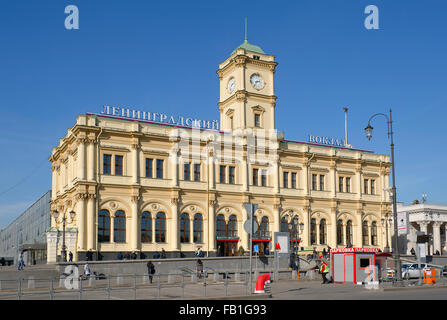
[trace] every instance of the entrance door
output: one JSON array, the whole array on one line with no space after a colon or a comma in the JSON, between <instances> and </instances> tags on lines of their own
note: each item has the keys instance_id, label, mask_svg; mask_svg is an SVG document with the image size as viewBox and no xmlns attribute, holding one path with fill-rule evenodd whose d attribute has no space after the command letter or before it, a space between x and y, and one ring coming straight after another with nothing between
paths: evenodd
<instances>
[{"instance_id":1,"label":"entrance door","mask_svg":"<svg viewBox=\"0 0 447 320\"><path fill-rule=\"evenodd\" d=\"M237 241L217 241L217 255L220 256L230 256L237 255Z\"/></svg>"},{"instance_id":2,"label":"entrance door","mask_svg":"<svg viewBox=\"0 0 447 320\"><path fill-rule=\"evenodd\" d=\"M344 257L344 265L345 269L344 272L345 278L345 282L354 282L354 254L345 254Z\"/></svg>"}]
</instances>

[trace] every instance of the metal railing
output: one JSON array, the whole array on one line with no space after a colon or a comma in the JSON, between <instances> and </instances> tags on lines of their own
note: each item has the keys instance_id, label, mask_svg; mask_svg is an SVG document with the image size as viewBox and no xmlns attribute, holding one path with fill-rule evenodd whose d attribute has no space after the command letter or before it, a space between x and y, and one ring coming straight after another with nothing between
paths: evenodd
<instances>
[{"instance_id":1,"label":"metal railing","mask_svg":"<svg viewBox=\"0 0 447 320\"><path fill-rule=\"evenodd\" d=\"M248 287L249 272L229 272L210 273L201 275L187 272L163 274L157 273L151 277L147 274L124 274L101 276L93 275L89 277L82 276L76 279L70 275L63 275L58 278L53 277L49 278L30 278L6 279L0 280L0 299L30 299L34 300L77 299L81 300L92 299L99 300L116 299L188 299L212 297L239 296L249 296Z\"/></svg>"}]
</instances>

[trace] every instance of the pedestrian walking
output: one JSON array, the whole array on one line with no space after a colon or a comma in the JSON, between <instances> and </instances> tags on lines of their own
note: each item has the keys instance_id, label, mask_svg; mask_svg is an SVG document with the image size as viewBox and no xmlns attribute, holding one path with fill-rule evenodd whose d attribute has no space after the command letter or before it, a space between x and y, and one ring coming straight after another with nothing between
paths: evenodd
<instances>
[{"instance_id":1,"label":"pedestrian walking","mask_svg":"<svg viewBox=\"0 0 447 320\"><path fill-rule=\"evenodd\" d=\"M164 248L162 248L161 257L163 259L164 259L168 256L166 256L166 250L165 252Z\"/></svg>"},{"instance_id":2,"label":"pedestrian walking","mask_svg":"<svg viewBox=\"0 0 447 320\"><path fill-rule=\"evenodd\" d=\"M87 262L84 266L84 274L86 278L89 278L91 274L90 268Z\"/></svg>"},{"instance_id":3,"label":"pedestrian walking","mask_svg":"<svg viewBox=\"0 0 447 320\"><path fill-rule=\"evenodd\" d=\"M73 260L73 254L70 250L69 255L69 262L72 262Z\"/></svg>"},{"instance_id":4,"label":"pedestrian walking","mask_svg":"<svg viewBox=\"0 0 447 320\"><path fill-rule=\"evenodd\" d=\"M327 273L329 272L328 267L326 263L327 262L322 261L320 268L320 272L322 275L322 280L323 280L322 284L328 283L329 282L327 278L326 277Z\"/></svg>"},{"instance_id":5,"label":"pedestrian walking","mask_svg":"<svg viewBox=\"0 0 447 320\"><path fill-rule=\"evenodd\" d=\"M199 259L198 258L196 266L197 274L198 278L201 278L203 273L203 262Z\"/></svg>"},{"instance_id":6,"label":"pedestrian walking","mask_svg":"<svg viewBox=\"0 0 447 320\"><path fill-rule=\"evenodd\" d=\"M19 271L23 270L25 263L24 265L23 255L23 251L20 255L18 263L18 269Z\"/></svg>"},{"instance_id":7,"label":"pedestrian walking","mask_svg":"<svg viewBox=\"0 0 447 320\"><path fill-rule=\"evenodd\" d=\"M150 282L151 284L153 280L153 276L155 272L155 268L153 263L150 261L148 261L147 263L148 273Z\"/></svg>"}]
</instances>

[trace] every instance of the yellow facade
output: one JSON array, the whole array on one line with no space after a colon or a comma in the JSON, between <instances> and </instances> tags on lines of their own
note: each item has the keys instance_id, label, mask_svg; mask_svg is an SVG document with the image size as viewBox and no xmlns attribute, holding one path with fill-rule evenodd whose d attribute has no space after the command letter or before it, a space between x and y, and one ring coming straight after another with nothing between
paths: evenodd
<instances>
[{"instance_id":1,"label":"yellow facade","mask_svg":"<svg viewBox=\"0 0 447 320\"><path fill-rule=\"evenodd\" d=\"M381 221L390 211L390 198L385 190L389 185L390 157L363 151L287 141L275 125L275 103L274 76L276 64L273 56L239 47L219 66L220 92L219 106L221 131L191 129L89 114L78 116L75 124L52 152L52 209L64 213L75 211L75 218L67 221L67 250L74 254L75 260L84 259L86 250L98 251L107 258L115 258L118 252L143 252L152 258L152 253L163 249L171 256L178 256L179 252L191 253L199 247L211 255L221 254L232 255L240 247L249 250L249 237L243 226L247 218L243 203L248 202L259 204L256 216L263 231L254 238L273 250L273 232L285 231L286 223L296 216L304 227L300 236L303 249L344 247L349 243L355 247L373 246L383 249L387 242L385 236L389 235ZM63 222L52 217L52 227L48 239L48 262L54 262L61 249L60 232ZM163 162L163 170L157 170L157 164ZM185 169L185 163L190 163L190 170ZM104 218L104 211L110 216Z\"/></svg>"}]
</instances>

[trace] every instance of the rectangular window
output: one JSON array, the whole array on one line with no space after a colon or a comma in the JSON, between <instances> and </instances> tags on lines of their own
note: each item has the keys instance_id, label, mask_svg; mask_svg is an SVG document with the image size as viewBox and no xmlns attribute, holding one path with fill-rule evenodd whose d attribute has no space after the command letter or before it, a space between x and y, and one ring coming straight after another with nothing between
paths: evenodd
<instances>
[{"instance_id":1,"label":"rectangular window","mask_svg":"<svg viewBox=\"0 0 447 320\"><path fill-rule=\"evenodd\" d=\"M350 178L348 177L346 177L346 192L349 193L350 193Z\"/></svg>"},{"instance_id":2,"label":"rectangular window","mask_svg":"<svg viewBox=\"0 0 447 320\"><path fill-rule=\"evenodd\" d=\"M370 192L373 196L375 193L375 180L370 180Z\"/></svg>"},{"instance_id":3,"label":"rectangular window","mask_svg":"<svg viewBox=\"0 0 447 320\"><path fill-rule=\"evenodd\" d=\"M368 186L369 182L368 179L364 179L364 194L368 194Z\"/></svg>"},{"instance_id":4,"label":"rectangular window","mask_svg":"<svg viewBox=\"0 0 447 320\"><path fill-rule=\"evenodd\" d=\"M103 174L111 174L111 155L107 154L104 154L103 159Z\"/></svg>"},{"instance_id":5,"label":"rectangular window","mask_svg":"<svg viewBox=\"0 0 447 320\"><path fill-rule=\"evenodd\" d=\"M343 185L344 187L344 179L343 177L339 177L339 192L344 192L343 189L344 191Z\"/></svg>"},{"instance_id":6,"label":"rectangular window","mask_svg":"<svg viewBox=\"0 0 447 320\"><path fill-rule=\"evenodd\" d=\"M291 188L296 189L296 174L297 173L293 172L291 174Z\"/></svg>"},{"instance_id":7,"label":"rectangular window","mask_svg":"<svg viewBox=\"0 0 447 320\"><path fill-rule=\"evenodd\" d=\"M153 177L153 159L149 158L146 158L146 167L145 169L146 173L146 177L151 178Z\"/></svg>"},{"instance_id":8,"label":"rectangular window","mask_svg":"<svg viewBox=\"0 0 447 320\"><path fill-rule=\"evenodd\" d=\"M220 176L219 174L220 178L220 180L219 178L220 183L226 183L226 167L222 165L220 167L220 172L219 170Z\"/></svg>"},{"instance_id":9,"label":"rectangular window","mask_svg":"<svg viewBox=\"0 0 447 320\"><path fill-rule=\"evenodd\" d=\"M184 163L184 180L187 181L191 180L190 169L191 169L190 167L190 163Z\"/></svg>"},{"instance_id":10,"label":"rectangular window","mask_svg":"<svg viewBox=\"0 0 447 320\"><path fill-rule=\"evenodd\" d=\"M312 174L312 190L317 190L317 174Z\"/></svg>"},{"instance_id":11,"label":"rectangular window","mask_svg":"<svg viewBox=\"0 0 447 320\"><path fill-rule=\"evenodd\" d=\"M235 184L235 167L233 166L229 166L229 184Z\"/></svg>"},{"instance_id":12,"label":"rectangular window","mask_svg":"<svg viewBox=\"0 0 447 320\"><path fill-rule=\"evenodd\" d=\"M283 172L283 188L288 188L288 172Z\"/></svg>"},{"instance_id":13,"label":"rectangular window","mask_svg":"<svg viewBox=\"0 0 447 320\"><path fill-rule=\"evenodd\" d=\"M157 159L156 176L156 178L161 179L163 179L163 160L159 159Z\"/></svg>"},{"instance_id":14,"label":"rectangular window","mask_svg":"<svg viewBox=\"0 0 447 320\"><path fill-rule=\"evenodd\" d=\"M194 164L194 181L199 182L200 180L200 164L196 164L198 163Z\"/></svg>"},{"instance_id":15,"label":"rectangular window","mask_svg":"<svg viewBox=\"0 0 447 320\"><path fill-rule=\"evenodd\" d=\"M265 187L267 184L266 185L266 180L267 176L266 175L267 173L265 169L262 169L261 172L261 186Z\"/></svg>"},{"instance_id":16,"label":"rectangular window","mask_svg":"<svg viewBox=\"0 0 447 320\"><path fill-rule=\"evenodd\" d=\"M256 186L258 185L258 169L253 169L253 185Z\"/></svg>"},{"instance_id":17,"label":"rectangular window","mask_svg":"<svg viewBox=\"0 0 447 320\"><path fill-rule=\"evenodd\" d=\"M322 192L324 189L324 175L320 175L319 177L320 189Z\"/></svg>"},{"instance_id":18,"label":"rectangular window","mask_svg":"<svg viewBox=\"0 0 447 320\"><path fill-rule=\"evenodd\" d=\"M123 176L123 156L120 156L116 155L115 158L115 175Z\"/></svg>"},{"instance_id":19,"label":"rectangular window","mask_svg":"<svg viewBox=\"0 0 447 320\"><path fill-rule=\"evenodd\" d=\"M260 114L254 114L254 126L257 127L261 127L260 120Z\"/></svg>"}]
</instances>

